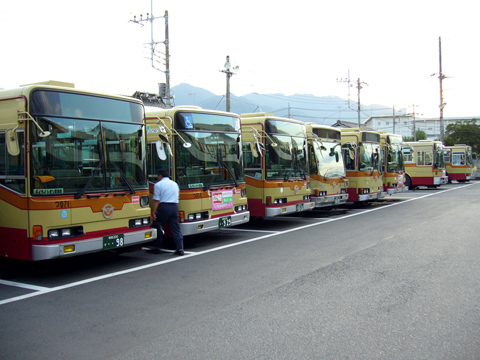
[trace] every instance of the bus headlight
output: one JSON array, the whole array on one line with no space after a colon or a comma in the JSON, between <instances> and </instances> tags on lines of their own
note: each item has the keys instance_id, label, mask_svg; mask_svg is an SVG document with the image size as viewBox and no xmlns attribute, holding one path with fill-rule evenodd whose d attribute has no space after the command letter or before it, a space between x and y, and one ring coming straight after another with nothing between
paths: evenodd
<instances>
[{"instance_id":1,"label":"bus headlight","mask_svg":"<svg viewBox=\"0 0 480 360\"><path fill-rule=\"evenodd\" d=\"M84 234L83 227L81 226L77 226L75 227L64 228L56 229L52 229L48 231L48 239L51 240L61 239L65 238L69 238L75 236L80 236Z\"/></svg>"},{"instance_id":2,"label":"bus headlight","mask_svg":"<svg viewBox=\"0 0 480 360\"><path fill-rule=\"evenodd\" d=\"M141 218L133 219L129 220L129 228L133 228L142 226L146 226L151 224L151 220L150 217L144 217L146 218Z\"/></svg>"}]
</instances>

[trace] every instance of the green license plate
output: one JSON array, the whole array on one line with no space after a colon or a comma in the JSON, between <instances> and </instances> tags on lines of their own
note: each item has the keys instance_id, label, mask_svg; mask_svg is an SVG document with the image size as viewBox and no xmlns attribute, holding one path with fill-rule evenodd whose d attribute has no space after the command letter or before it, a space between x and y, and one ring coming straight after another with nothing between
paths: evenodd
<instances>
[{"instance_id":1,"label":"green license plate","mask_svg":"<svg viewBox=\"0 0 480 360\"><path fill-rule=\"evenodd\" d=\"M340 197L335 197L334 200L334 204L339 204L340 202Z\"/></svg>"},{"instance_id":2,"label":"green license plate","mask_svg":"<svg viewBox=\"0 0 480 360\"><path fill-rule=\"evenodd\" d=\"M225 216L227 217L223 217L219 218L219 227L222 228L228 227L232 226L232 223L231 216Z\"/></svg>"},{"instance_id":3,"label":"green license plate","mask_svg":"<svg viewBox=\"0 0 480 360\"><path fill-rule=\"evenodd\" d=\"M107 250L112 249L123 247L125 245L124 238L124 234L115 234L117 235L113 235L105 236L103 238L103 250Z\"/></svg>"},{"instance_id":4,"label":"green license plate","mask_svg":"<svg viewBox=\"0 0 480 360\"><path fill-rule=\"evenodd\" d=\"M299 203L297 204L296 205L296 212L299 212L304 210L304 205L303 203Z\"/></svg>"}]
</instances>

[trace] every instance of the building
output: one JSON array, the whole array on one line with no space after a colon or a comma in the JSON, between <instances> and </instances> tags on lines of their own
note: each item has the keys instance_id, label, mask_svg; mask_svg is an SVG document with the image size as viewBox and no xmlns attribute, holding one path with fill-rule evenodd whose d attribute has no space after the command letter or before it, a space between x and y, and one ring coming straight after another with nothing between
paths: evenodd
<instances>
[{"instance_id":1,"label":"building","mask_svg":"<svg viewBox=\"0 0 480 360\"><path fill-rule=\"evenodd\" d=\"M385 131L391 133L399 134L403 136L412 136L415 120L415 130L423 130L426 134L428 140L440 139L440 118L416 118L414 119L412 115L395 115L395 123L393 120L393 116L370 116L362 125L362 127L374 129L378 131ZM479 121L480 117L449 117L447 118L443 117L443 124L445 129L450 124L454 124L459 121L467 121L472 120Z\"/></svg>"}]
</instances>

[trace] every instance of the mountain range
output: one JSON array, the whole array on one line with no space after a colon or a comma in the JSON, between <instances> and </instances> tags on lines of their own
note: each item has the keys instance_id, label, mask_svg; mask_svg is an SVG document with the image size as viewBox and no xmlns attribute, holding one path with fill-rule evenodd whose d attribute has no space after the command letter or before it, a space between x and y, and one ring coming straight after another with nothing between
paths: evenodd
<instances>
[{"instance_id":1,"label":"mountain range","mask_svg":"<svg viewBox=\"0 0 480 360\"><path fill-rule=\"evenodd\" d=\"M303 121L329 125L341 120L356 122L358 120L357 103L339 97L329 96L318 97L313 95L305 94L286 95L280 94L265 94L252 93L242 96L230 95L230 111L238 114L258 112L268 112L280 117L288 117ZM172 87L175 106L186 105L195 105L206 109L226 111L226 100L224 95L217 95L205 89L183 83ZM362 123L370 116L392 115L392 109L383 105L362 105L361 116Z\"/></svg>"}]
</instances>

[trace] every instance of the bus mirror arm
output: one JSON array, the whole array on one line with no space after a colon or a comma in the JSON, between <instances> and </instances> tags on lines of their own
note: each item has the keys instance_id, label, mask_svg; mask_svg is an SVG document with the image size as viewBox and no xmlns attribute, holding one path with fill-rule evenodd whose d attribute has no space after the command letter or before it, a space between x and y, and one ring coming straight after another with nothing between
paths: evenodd
<instances>
[{"instance_id":1,"label":"bus mirror arm","mask_svg":"<svg viewBox=\"0 0 480 360\"><path fill-rule=\"evenodd\" d=\"M171 136L172 134L177 135L181 140L184 148L190 148L192 145L188 142L179 134L177 130L173 128L173 121L171 129L168 128L165 123L163 119L157 117L157 119L156 123L158 124L162 124L166 134L169 130ZM161 134L159 134L160 140L168 144L169 143L168 139L165 135Z\"/></svg>"},{"instance_id":2,"label":"bus mirror arm","mask_svg":"<svg viewBox=\"0 0 480 360\"><path fill-rule=\"evenodd\" d=\"M276 147L279 145L275 142L274 142L272 138L263 130L258 130L253 127L250 127L250 132L252 133L255 140L258 144L260 141L259 139L261 136L260 132L271 141L271 145L272 147Z\"/></svg>"},{"instance_id":3,"label":"bus mirror arm","mask_svg":"<svg viewBox=\"0 0 480 360\"><path fill-rule=\"evenodd\" d=\"M28 112L24 111L17 111L18 113L18 122L20 123L28 120L33 122L36 126L40 132L39 135L41 137L46 137L51 135L52 134L48 131L44 131L40 126L33 118ZM21 117L19 116L23 115L26 117Z\"/></svg>"}]
</instances>

